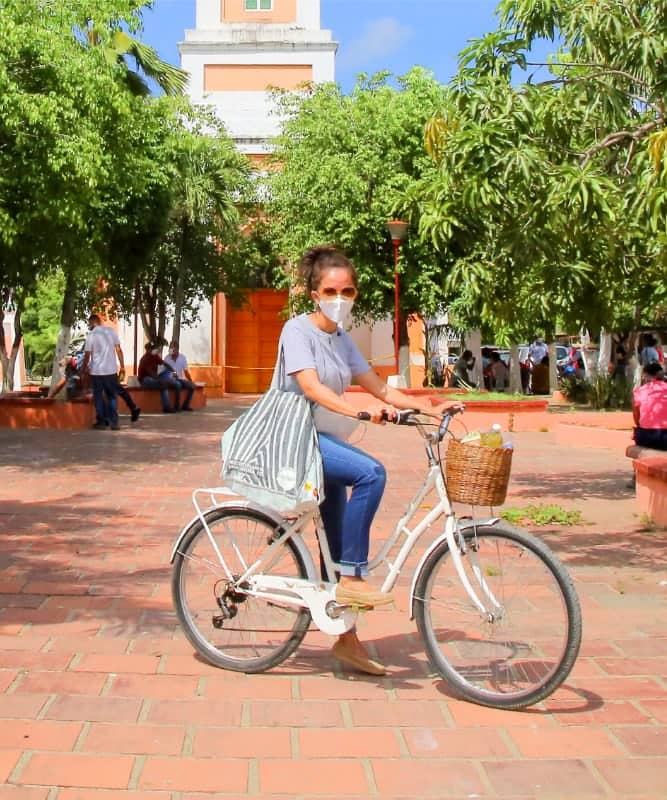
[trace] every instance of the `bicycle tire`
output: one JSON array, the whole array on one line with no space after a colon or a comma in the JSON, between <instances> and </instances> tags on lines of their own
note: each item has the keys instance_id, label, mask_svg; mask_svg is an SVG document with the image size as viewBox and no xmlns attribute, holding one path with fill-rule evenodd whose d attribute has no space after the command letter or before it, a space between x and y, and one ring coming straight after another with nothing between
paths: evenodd
<instances>
[{"instance_id":1,"label":"bicycle tire","mask_svg":"<svg viewBox=\"0 0 667 800\"><path fill-rule=\"evenodd\" d=\"M456 571L447 542L442 542L427 559L416 582L415 593L417 625L431 664L459 697L493 708L520 709L539 702L554 692L568 676L575 662L581 642L582 622L578 597L569 574L545 544L532 535L508 526L480 526L463 532L469 551L463 557L467 575L471 574L471 560L476 559L487 584L503 608L494 620L486 619L471 600Z\"/></svg>"},{"instance_id":2,"label":"bicycle tire","mask_svg":"<svg viewBox=\"0 0 667 800\"><path fill-rule=\"evenodd\" d=\"M211 664L229 670L251 673L263 672L280 664L296 650L309 628L311 617L309 610L288 605L284 606L255 597L236 598L236 617L223 620L219 628L214 626L214 617L220 622L221 611L218 599L227 585L227 578L202 523L198 520L179 546L174 561L172 576L172 593L177 616L188 639L202 657ZM240 575L245 569L237 554L251 565L279 533L279 526L271 517L255 510L228 508L213 510L206 515L207 524L231 572ZM284 542L273 563L263 572L286 577L306 578L308 573L301 554L291 539ZM232 549L232 538L238 551Z\"/></svg>"}]
</instances>

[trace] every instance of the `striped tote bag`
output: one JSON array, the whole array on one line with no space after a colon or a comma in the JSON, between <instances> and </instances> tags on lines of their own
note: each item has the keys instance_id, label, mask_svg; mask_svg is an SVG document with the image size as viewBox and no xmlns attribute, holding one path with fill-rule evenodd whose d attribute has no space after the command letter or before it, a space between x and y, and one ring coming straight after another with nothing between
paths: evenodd
<instances>
[{"instance_id":1,"label":"striped tote bag","mask_svg":"<svg viewBox=\"0 0 667 800\"><path fill-rule=\"evenodd\" d=\"M222 477L226 485L235 492L283 514L301 513L314 508L323 501L323 473L317 433L313 422L311 404L304 396L272 387L222 435Z\"/></svg>"}]
</instances>

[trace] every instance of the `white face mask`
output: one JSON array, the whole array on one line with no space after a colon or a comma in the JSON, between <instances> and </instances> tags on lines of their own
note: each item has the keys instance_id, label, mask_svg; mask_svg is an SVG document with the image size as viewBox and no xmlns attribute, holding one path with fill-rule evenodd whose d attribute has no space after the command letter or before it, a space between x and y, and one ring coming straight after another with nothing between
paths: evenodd
<instances>
[{"instance_id":1,"label":"white face mask","mask_svg":"<svg viewBox=\"0 0 667 800\"><path fill-rule=\"evenodd\" d=\"M343 324L350 314L354 305L354 301L346 299L339 295L334 300L324 300L320 299L318 302L320 310L326 318L339 325Z\"/></svg>"}]
</instances>

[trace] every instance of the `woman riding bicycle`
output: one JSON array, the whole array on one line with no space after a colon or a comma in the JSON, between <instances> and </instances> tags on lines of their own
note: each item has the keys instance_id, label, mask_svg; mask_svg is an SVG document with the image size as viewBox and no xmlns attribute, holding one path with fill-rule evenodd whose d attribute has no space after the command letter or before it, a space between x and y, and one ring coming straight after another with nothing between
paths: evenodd
<instances>
[{"instance_id":1,"label":"woman riding bicycle","mask_svg":"<svg viewBox=\"0 0 667 800\"><path fill-rule=\"evenodd\" d=\"M379 461L345 441L356 425L358 410L343 397L353 379L381 403L366 408L372 422L378 424L395 417L395 409L415 409L427 412L437 411L426 398L410 397L385 383L371 368L343 327L358 295L357 275L353 263L334 246L318 246L310 249L302 257L299 268L304 284L316 306L316 311L288 320L279 338L285 360L286 390L301 393L314 404L314 419L318 434L323 466L325 499L319 508L333 559L340 566L340 577L336 595L337 603L371 608L392 602L391 595L376 590L366 582L371 524L381 501L386 479L386 470ZM336 658L370 674L383 675L386 671L383 665L371 659L353 630L340 636L333 649Z\"/></svg>"}]
</instances>

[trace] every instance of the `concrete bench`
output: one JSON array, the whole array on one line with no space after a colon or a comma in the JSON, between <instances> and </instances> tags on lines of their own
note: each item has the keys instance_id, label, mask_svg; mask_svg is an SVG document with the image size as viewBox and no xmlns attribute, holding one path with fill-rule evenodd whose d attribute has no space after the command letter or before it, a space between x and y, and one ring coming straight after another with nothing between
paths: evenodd
<instances>
[{"instance_id":1,"label":"concrete bench","mask_svg":"<svg viewBox=\"0 0 667 800\"><path fill-rule=\"evenodd\" d=\"M0 396L0 428L27 429L56 429L73 430L90 428L95 421L95 411L92 395L88 394L71 401L47 398L38 392L18 392ZM159 390L128 386L128 391L143 413L162 413L162 408ZM190 406L196 410L204 408L207 401L204 383L197 383ZM123 400L118 397L119 411L122 415L128 413ZM172 407L174 402L173 390L170 390Z\"/></svg>"},{"instance_id":2,"label":"concrete bench","mask_svg":"<svg viewBox=\"0 0 667 800\"><path fill-rule=\"evenodd\" d=\"M136 405L145 413L157 413L162 412L162 407L160 395L160 390L157 388L150 388L139 385L128 385L126 388ZM206 405L207 401L204 383L195 382L195 390L191 402L191 407L195 410L203 409ZM173 408L175 397L174 389L169 389L170 404ZM185 390L181 390L181 404L185 396ZM122 410L124 407L123 399L118 399Z\"/></svg>"},{"instance_id":3,"label":"concrete bench","mask_svg":"<svg viewBox=\"0 0 667 800\"><path fill-rule=\"evenodd\" d=\"M636 493L637 501L640 511L656 524L663 527L667 527L667 451L658 450L634 445L629 445L626 450L626 456L632 459L636 477Z\"/></svg>"}]
</instances>

